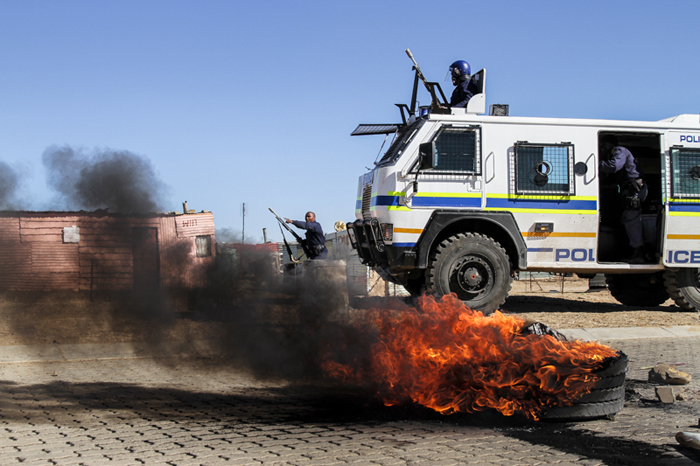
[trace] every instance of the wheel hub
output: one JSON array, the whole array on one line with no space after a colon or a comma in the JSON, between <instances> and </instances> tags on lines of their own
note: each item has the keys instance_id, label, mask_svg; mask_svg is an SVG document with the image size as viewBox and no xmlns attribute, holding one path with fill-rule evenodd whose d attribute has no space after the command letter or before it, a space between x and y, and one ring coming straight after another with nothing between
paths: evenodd
<instances>
[{"instance_id":1,"label":"wheel hub","mask_svg":"<svg viewBox=\"0 0 700 466\"><path fill-rule=\"evenodd\" d=\"M470 288L478 287L483 279L479 270L475 267L469 267L459 272L462 275L459 282L464 282Z\"/></svg>"},{"instance_id":2,"label":"wheel hub","mask_svg":"<svg viewBox=\"0 0 700 466\"><path fill-rule=\"evenodd\" d=\"M455 276L457 284L462 291L471 294L479 294L489 287L491 280L491 276L488 265L484 260L476 256L465 256L458 261L455 265Z\"/></svg>"}]
</instances>

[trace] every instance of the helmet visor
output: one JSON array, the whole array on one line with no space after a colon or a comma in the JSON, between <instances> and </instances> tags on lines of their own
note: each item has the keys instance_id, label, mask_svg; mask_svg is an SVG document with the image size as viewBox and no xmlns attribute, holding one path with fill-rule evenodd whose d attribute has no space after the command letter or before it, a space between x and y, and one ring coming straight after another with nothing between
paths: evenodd
<instances>
[{"instance_id":1,"label":"helmet visor","mask_svg":"<svg viewBox=\"0 0 700 466\"><path fill-rule=\"evenodd\" d=\"M447 71L446 75L444 79L445 82L449 82L452 81L452 67L449 67Z\"/></svg>"}]
</instances>

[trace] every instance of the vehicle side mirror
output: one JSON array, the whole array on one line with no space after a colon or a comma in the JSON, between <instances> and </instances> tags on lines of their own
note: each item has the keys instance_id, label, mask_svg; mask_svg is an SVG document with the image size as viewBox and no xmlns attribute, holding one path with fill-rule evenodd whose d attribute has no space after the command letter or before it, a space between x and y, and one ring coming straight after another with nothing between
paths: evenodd
<instances>
[{"instance_id":1,"label":"vehicle side mirror","mask_svg":"<svg viewBox=\"0 0 700 466\"><path fill-rule=\"evenodd\" d=\"M436 150L435 145L435 141L427 143L420 144L419 149L419 170L427 169L431 169L435 167L435 154Z\"/></svg>"}]
</instances>

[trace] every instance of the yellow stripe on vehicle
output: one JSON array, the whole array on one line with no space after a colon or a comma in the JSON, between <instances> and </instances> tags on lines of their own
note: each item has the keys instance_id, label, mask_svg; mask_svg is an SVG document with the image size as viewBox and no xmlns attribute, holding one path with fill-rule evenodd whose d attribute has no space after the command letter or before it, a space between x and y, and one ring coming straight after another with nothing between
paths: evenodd
<instances>
[{"instance_id":1,"label":"yellow stripe on vehicle","mask_svg":"<svg viewBox=\"0 0 700 466\"><path fill-rule=\"evenodd\" d=\"M424 231L421 229L409 228L405 228L395 227L394 229L394 233L405 233L416 234L420 234Z\"/></svg>"},{"instance_id":2,"label":"yellow stripe on vehicle","mask_svg":"<svg viewBox=\"0 0 700 466\"><path fill-rule=\"evenodd\" d=\"M555 209L539 209L517 208L487 208L482 209L485 211L505 211L519 213L535 213L558 214L569 214L592 215L596 215L598 211L594 210L577 210Z\"/></svg>"},{"instance_id":3,"label":"yellow stripe on vehicle","mask_svg":"<svg viewBox=\"0 0 700 466\"><path fill-rule=\"evenodd\" d=\"M521 232L522 236L527 237L571 237L594 238L598 235L594 232L529 232Z\"/></svg>"},{"instance_id":4,"label":"yellow stripe on vehicle","mask_svg":"<svg viewBox=\"0 0 700 466\"><path fill-rule=\"evenodd\" d=\"M677 217L696 217L700 216L700 212L669 212L668 216Z\"/></svg>"},{"instance_id":5,"label":"yellow stripe on vehicle","mask_svg":"<svg viewBox=\"0 0 700 466\"><path fill-rule=\"evenodd\" d=\"M417 197L433 197L466 198L481 198L482 194L480 193L462 193L440 192L420 192L415 195Z\"/></svg>"},{"instance_id":6,"label":"yellow stripe on vehicle","mask_svg":"<svg viewBox=\"0 0 700 466\"><path fill-rule=\"evenodd\" d=\"M696 234L668 234L665 238L672 240L700 240L700 235Z\"/></svg>"},{"instance_id":7,"label":"yellow stripe on vehicle","mask_svg":"<svg viewBox=\"0 0 700 466\"><path fill-rule=\"evenodd\" d=\"M487 198L509 199L546 200L577 200L596 201L598 197L594 196L577 196L555 195L525 195L505 194L491 193L487 194Z\"/></svg>"}]
</instances>

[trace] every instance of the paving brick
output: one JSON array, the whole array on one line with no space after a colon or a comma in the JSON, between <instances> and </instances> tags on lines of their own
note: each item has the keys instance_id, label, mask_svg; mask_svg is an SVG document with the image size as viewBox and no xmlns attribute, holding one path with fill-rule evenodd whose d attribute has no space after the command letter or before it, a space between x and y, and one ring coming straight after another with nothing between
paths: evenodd
<instances>
[{"instance_id":1,"label":"paving brick","mask_svg":"<svg viewBox=\"0 0 700 466\"><path fill-rule=\"evenodd\" d=\"M19 456L15 444L27 448L26 464L46 464L46 449L62 464L77 464L81 460L91 466L133 464L163 464L177 460L184 464L416 464L577 464L632 463L641 465L652 456L663 465L693 461L677 451L673 435L682 427L697 425L699 400L693 397L665 408L653 403L629 403L615 420L548 426L523 420L472 417L464 415L424 419L418 414L399 421L381 418L396 411L384 409L376 416L358 403L358 416L332 413L337 400L330 399L320 412L315 408L325 397L323 390L312 396L296 394L293 387L251 382L232 371L222 371L201 361L189 366L178 363L173 370L152 360L72 362L50 367L44 364L11 364L10 370L3 373L3 378L14 385L5 395L15 408L0 410L0 454L3 458ZM623 341L623 350L633 357L629 375L632 380L645 380L644 366L657 364L659 357L671 362L687 362L691 374L700 365L700 339L669 342ZM581 438L607 445L607 451L575 448ZM637 391L654 400L653 388L636 384ZM57 390L56 380L49 375L58 368L64 384ZM694 381L689 388L698 391Z\"/></svg>"}]
</instances>

